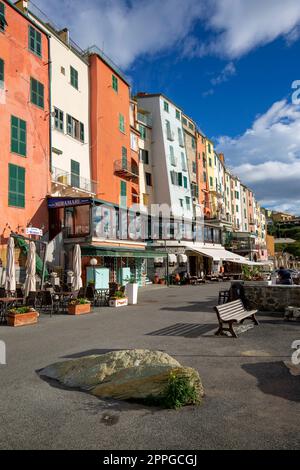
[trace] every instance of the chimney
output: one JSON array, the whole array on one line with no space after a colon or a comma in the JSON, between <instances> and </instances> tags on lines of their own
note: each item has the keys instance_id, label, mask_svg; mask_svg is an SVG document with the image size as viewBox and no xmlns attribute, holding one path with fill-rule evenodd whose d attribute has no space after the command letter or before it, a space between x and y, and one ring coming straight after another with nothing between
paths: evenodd
<instances>
[{"instance_id":1,"label":"chimney","mask_svg":"<svg viewBox=\"0 0 300 470\"><path fill-rule=\"evenodd\" d=\"M63 42L68 45L69 45L69 32L68 28L66 28L62 29L62 30L58 32L58 35Z\"/></svg>"},{"instance_id":2,"label":"chimney","mask_svg":"<svg viewBox=\"0 0 300 470\"><path fill-rule=\"evenodd\" d=\"M16 7L23 12L26 13L28 12L29 4L29 0L18 0L15 4Z\"/></svg>"}]
</instances>

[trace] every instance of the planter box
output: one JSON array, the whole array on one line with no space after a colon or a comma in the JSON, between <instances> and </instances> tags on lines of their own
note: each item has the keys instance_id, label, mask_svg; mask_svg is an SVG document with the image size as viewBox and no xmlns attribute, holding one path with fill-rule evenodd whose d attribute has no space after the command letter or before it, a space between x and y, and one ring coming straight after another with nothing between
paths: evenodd
<instances>
[{"instance_id":1,"label":"planter box","mask_svg":"<svg viewBox=\"0 0 300 470\"><path fill-rule=\"evenodd\" d=\"M87 314L91 312L91 304L89 303L87 304L69 305L68 308L68 314L73 315L78 315Z\"/></svg>"},{"instance_id":2,"label":"planter box","mask_svg":"<svg viewBox=\"0 0 300 470\"><path fill-rule=\"evenodd\" d=\"M138 294L138 284L136 283L128 283L126 286L126 292L128 299L128 304L131 305L135 305L137 304Z\"/></svg>"},{"instance_id":3,"label":"planter box","mask_svg":"<svg viewBox=\"0 0 300 470\"><path fill-rule=\"evenodd\" d=\"M16 313L16 314L12 313L8 313L7 318L7 322L8 326L16 327L29 325L37 323L37 321L39 314L37 311L33 310L29 312L21 314Z\"/></svg>"},{"instance_id":4,"label":"planter box","mask_svg":"<svg viewBox=\"0 0 300 470\"><path fill-rule=\"evenodd\" d=\"M109 306L112 307L118 307L127 306L128 304L128 298L124 298L122 299L110 299L109 302Z\"/></svg>"}]
</instances>

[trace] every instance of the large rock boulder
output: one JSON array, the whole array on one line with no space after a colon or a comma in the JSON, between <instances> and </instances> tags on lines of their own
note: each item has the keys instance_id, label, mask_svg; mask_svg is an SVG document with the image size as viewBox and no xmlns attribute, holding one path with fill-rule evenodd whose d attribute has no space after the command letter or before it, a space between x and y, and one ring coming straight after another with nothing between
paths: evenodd
<instances>
[{"instance_id":1,"label":"large rock boulder","mask_svg":"<svg viewBox=\"0 0 300 470\"><path fill-rule=\"evenodd\" d=\"M196 399L199 403L204 393L198 372L191 368L181 366L178 361L167 354L159 351L141 350L125 350L111 352L106 354L89 356L53 364L40 371L40 375L57 380L62 384L68 387L80 388L102 398L110 398L126 400L131 399L142 400L148 397L162 397L169 383L171 378L183 379L187 385L193 389Z\"/></svg>"}]
</instances>

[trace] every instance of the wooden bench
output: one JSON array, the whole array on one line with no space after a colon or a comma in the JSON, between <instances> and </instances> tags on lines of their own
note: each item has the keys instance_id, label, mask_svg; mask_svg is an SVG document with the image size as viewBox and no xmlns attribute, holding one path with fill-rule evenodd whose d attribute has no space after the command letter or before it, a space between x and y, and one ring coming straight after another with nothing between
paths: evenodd
<instances>
[{"instance_id":1,"label":"wooden bench","mask_svg":"<svg viewBox=\"0 0 300 470\"><path fill-rule=\"evenodd\" d=\"M219 328L215 334L218 335L222 335L225 331L229 331L233 337L238 338L233 328L234 323L243 323L247 319L251 319L255 325L259 324L256 317L257 310L247 311L244 306L242 301L240 299L235 301L230 302L214 307L216 312L219 323ZM229 326L224 328L224 324Z\"/></svg>"}]
</instances>

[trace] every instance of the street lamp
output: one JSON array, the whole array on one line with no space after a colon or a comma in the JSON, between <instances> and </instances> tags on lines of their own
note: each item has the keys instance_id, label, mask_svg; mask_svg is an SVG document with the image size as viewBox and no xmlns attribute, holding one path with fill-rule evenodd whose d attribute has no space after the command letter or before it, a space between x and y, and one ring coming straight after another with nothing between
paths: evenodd
<instances>
[{"instance_id":1,"label":"street lamp","mask_svg":"<svg viewBox=\"0 0 300 470\"><path fill-rule=\"evenodd\" d=\"M98 260L95 258L91 258L90 263L90 264L93 268L93 272L94 284L94 290L96 286L95 285L96 283L95 268L98 263Z\"/></svg>"}]
</instances>

